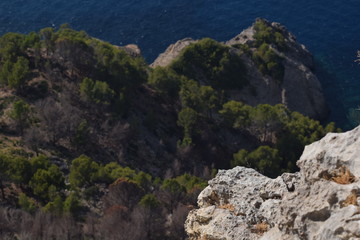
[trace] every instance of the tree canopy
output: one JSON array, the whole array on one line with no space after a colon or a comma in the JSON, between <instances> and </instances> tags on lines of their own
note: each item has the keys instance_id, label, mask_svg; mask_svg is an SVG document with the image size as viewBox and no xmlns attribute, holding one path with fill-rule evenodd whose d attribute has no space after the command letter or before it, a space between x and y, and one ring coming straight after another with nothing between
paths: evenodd
<instances>
[{"instance_id":1,"label":"tree canopy","mask_svg":"<svg viewBox=\"0 0 360 240\"><path fill-rule=\"evenodd\" d=\"M99 165L90 158L85 155L82 155L77 158L73 160L71 165L69 177L69 181L72 187L81 187L86 185L88 186L92 184L97 178L98 177Z\"/></svg>"},{"instance_id":2,"label":"tree canopy","mask_svg":"<svg viewBox=\"0 0 360 240\"><path fill-rule=\"evenodd\" d=\"M195 43L191 44L183 50L179 57L174 61L172 63L170 67L176 72L189 78L213 87L221 89L239 89L247 84L247 70L239 55L230 52L228 47L209 38L205 38Z\"/></svg>"}]
</instances>

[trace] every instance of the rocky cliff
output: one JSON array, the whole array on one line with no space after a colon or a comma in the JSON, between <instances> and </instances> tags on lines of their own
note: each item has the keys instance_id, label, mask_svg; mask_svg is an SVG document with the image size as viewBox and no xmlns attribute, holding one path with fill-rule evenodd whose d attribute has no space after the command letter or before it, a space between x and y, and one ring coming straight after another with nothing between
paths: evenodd
<instances>
[{"instance_id":1,"label":"rocky cliff","mask_svg":"<svg viewBox=\"0 0 360 240\"><path fill-rule=\"evenodd\" d=\"M226 171L220 171L216 177L209 182L209 186L201 192L198 198L199 209L190 212L185 225L189 238L193 240L198 239L226 240L235 239L289 240L310 239L324 240L339 239L360 239L360 210L359 206L360 186L359 178L360 174L360 127L351 131L339 134L329 133L321 140L306 147L300 159L297 163L301 171L295 173L285 173L275 179L271 179L249 168L239 167Z\"/></svg>"},{"instance_id":2,"label":"rocky cliff","mask_svg":"<svg viewBox=\"0 0 360 240\"><path fill-rule=\"evenodd\" d=\"M323 119L327 117L328 113L328 108L326 104L321 85L319 81L313 72L314 64L312 56L304 45L298 43L294 35L289 32L286 28L278 23L271 23L263 19L257 19L255 23L250 27L246 29L232 39L224 43L229 48L232 53L240 54L244 63L245 63L249 82L247 86L240 90L229 91L229 94L233 100L241 101L247 104L254 106L267 103L273 105L280 103L286 105L290 110L299 112L312 118L319 119ZM281 61L283 76L280 81L272 76L264 73L254 59L254 54L262 47L257 43L256 35L260 30L256 27L261 23L266 29L266 34L278 34L282 35L281 40L282 45L281 48L278 44L269 42L269 47L272 51ZM183 39L169 46L151 65L151 67L161 66L164 67L169 65L181 54L183 49L196 41L192 39ZM270 61L268 59L263 61Z\"/></svg>"},{"instance_id":3,"label":"rocky cliff","mask_svg":"<svg viewBox=\"0 0 360 240\"><path fill-rule=\"evenodd\" d=\"M153 67L159 66L164 67L168 65L177 57L178 57L182 50L191 44L196 42L197 41L190 38L186 38L184 39L180 40L175 43L170 45L165 51L165 52L160 54L151 65L149 66L155 68Z\"/></svg>"}]
</instances>

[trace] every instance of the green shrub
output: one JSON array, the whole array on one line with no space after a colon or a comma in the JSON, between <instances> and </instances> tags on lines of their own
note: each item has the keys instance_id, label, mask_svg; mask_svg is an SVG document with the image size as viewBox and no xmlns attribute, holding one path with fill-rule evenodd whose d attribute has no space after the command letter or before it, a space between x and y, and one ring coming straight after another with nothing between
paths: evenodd
<instances>
[{"instance_id":1,"label":"green shrub","mask_svg":"<svg viewBox=\"0 0 360 240\"><path fill-rule=\"evenodd\" d=\"M94 87L94 81L90 78L85 77L81 83L80 86L80 93L82 97L88 100L92 100L92 91Z\"/></svg>"},{"instance_id":2,"label":"green shrub","mask_svg":"<svg viewBox=\"0 0 360 240\"><path fill-rule=\"evenodd\" d=\"M106 82L98 81L93 81L92 79L88 78L84 78L81 84L80 85L80 92L83 97L88 100L98 104L103 104L107 105L108 104L112 101L115 94L115 93L109 86Z\"/></svg>"},{"instance_id":3,"label":"green shrub","mask_svg":"<svg viewBox=\"0 0 360 240\"><path fill-rule=\"evenodd\" d=\"M2 63L9 61L13 63L15 62L18 57L23 55L23 51L22 47L21 47L24 40L24 35L17 33L7 33L0 38L0 56Z\"/></svg>"},{"instance_id":4,"label":"green shrub","mask_svg":"<svg viewBox=\"0 0 360 240\"><path fill-rule=\"evenodd\" d=\"M200 86L200 84L192 80L184 79L181 84L181 86L179 94L182 105L185 108L190 108L203 115L208 117L212 117L212 111L218 107L219 103L219 95L216 90L215 90L210 86Z\"/></svg>"},{"instance_id":5,"label":"green shrub","mask_svg":"<svg viewBox=\"0 0 360 240\"><path fill-rule=\"evenodd\" d=\"M320 124L320 122L309 118L297 112L292 112L289 117L289 119L285 122L284 131L280 132L277 136L276 148L278 149L283 158L287 160L287 163L284 163L282 167L291 171L297 171L296 162L302 153L305 146L324 137L328 132L339 132L342 130L335 127L335 123L330 123L324 127Z\"/></svg>"},{"instance_id":6,"label":"green shrub","mask_svg":"<svg viewBox=\"0 0 360 240\"><path fill-rule=\"evenodd\" d=\"M32 170L32 174L35 174L38 169L42 169L46 170L50 167L50 163L48 157L44 155L41 155L33 157L30 160L30 162Z\"/></svg>"},{"instance_id":7,"label":"green shrub","mask_svg":"<svg viewBox=\"0 0 360 240\"><path fill-rule=\"evenodd\" d=\"M8 77L8 85L13 88L16 89L18 89L22 87L25 83L30 73L29 62L26 58L20 56L20 57L17 58L17 60L12 67L11 72L11 73Z\"/></svg>"},{"instance_id":8,"label":"green shrub","mask_svg":"<svg viewBox=\"0 0 360 240\"><path fill-rule=\"evenodd\" d=\"M86 155L82 155L77 158L73 160L70 168L69 181L72 187L78 187L89 186L93 183L98 179L98 174L100 167L99 165Z\"/></svg>"},{"instance_id":9,"label":"green shrub","mask_svg":"<svg viewBox=\"0 0 360 240\"><path fill-rule=\"evenodd\" d=\"M18 203L20 205L21 209L30 213L34 213L36 210L36 205L35 201L27 196L23 193L22 192L19 196Z\"/></svg>"},{"instance_id":10,"label":"green shrub","mask_svg":"<svg viewBox=\"0 0 360 240\"><path fill-rule=\"evenodd\" d=\"M184 139L187 138L191 138L192 132L192 130L197 120L197 112L194 110L190 108L183 108L178 114L178 119L177 124L182 127L184 128Z\"/></svg>"},{"instance_id":11,"label":"green shrub","mask_svg":"<svg viewBox=\"0 0 360 240\"><path fill-rule=\"evenodd\" d=\"M154 87L160 94L168 96L175 99L177 97L180 87L181 80L185 77L177 75L174 71L168 68L158 67L157 67L150 73L148 83Z\"/></svg>"},{"instance_id":12,"label":"green shrub","mask_svg":"<svg viewBox=\"0 0 360 240\"><path fill-rule=\"evenodd\" d=\"M282 159L277 149L272 148L268 146L261 146L253 151L249 153L249 152L243 149L233 155L233 159L231 163L232 167L238 166L239 165L253 168L266 175L271 177L275 177L279 175L281 170L280 166Z\"/></svg>"},{"instance_id":13,"label":"green shrub","mask_svg":"<svg viewBox=\"0 0 360 240\"><path fill-rule=\"evenodd\" d=\"M251 109L249 116L250 122L249 128L251 128L253 133L259 138L261 142L273 142L273 135L283 129L284 121L287 121L287 115L288 113L286 108L279 104L275 106L273 106L266 104L261 104Z\"/></svg>"},{"instance_id":14,"label":"green shrub","mask_svg":"<svg viewBox=\"0 0 360 240\"><path fill-rule=\"evenodd\" d=\"M65 199L63 207L64 213L69 214L70 214L75 217L79 217L79 214L82 209L82 206L80 202L80 198L79 198L78 194L73 192L74 193L70 193L70 195Z\"/></svg>"},{"instance_id":15,"label":"green shrub","mask_svg":"<svg viewBox=\"0 0 360 240\"><path fill-rule=\"evenodd\" d=\"M185 188L188 193L194 190L195 189L201 190L205 188L207 186L207 182L203 179L200 178L186 173L187 174L184 174L175 178L175 179L181 186L185 187Z\"/></svg>"},{"instance_id":16,"label":"green shrub","mask_svg":"<svg viewBox=\"0 0 360 240\"><path fill-rule=\"evenodd\" d=\"M225 103L219 113L222 118L224 123L228 126L238 128L242 128L248 125L249 123L249 117L250 111L249 106L246 105L241 102L237 102L237 101L232 100Z\"/></svg>"},{"instance_id":17,"label":"green shrub","mask_svg":"<svg viewBox=\"0 0 360 240\"><path fill-rule=\"evenodd\" d=\"M8 169L6 174L10 177L10 179L16 183L21 184L27 184L29 181L31 177L31 166L29 162L26 158L19 156L8 156L10 157L8 163L9 164L7 169Z\"/></svg>"},{"instance_id":18,"label":"green shrub","mask_svg":"<svg viewBox=\"0 0 360 240\"><path fill-rule=\"evenodd\" d=\"M48 202L42 209L45 212L51 213L55 215L56 216L61 216L63 214L64 208L64 203L61 197L59 195L55 197L53 201Z\"/></svg>"},{"instance_id":19,"label":"green shrub","mask_svg":"<svg viewBox=\"0 0 360 240\"><path fill-rule=\"evenodd\" d=\"M181 141L180 138L177 142L177 146L180 148L184 148L188 147L192 145L192 138L190 137L184 137Z\"/></svg>"},{"instance_id":20,"label":"green shrub","mask_svg":"<svg viewBox=\"0 0 360 240\"><path fill-rule=\"evenodd\" d=\"M75 135L73 141L77 146L85 145L88 140L88 139L90 132L90 127L87 121L86 120L82 120L78 126L75 131Z\"/></svg>"},{"instance_id":21,"label":"green shrub","mask_svg":"<svg viewBox=\"0 0 360 240\"><path fill-rule=\"evenodd\" d=\"M147 77L147 66L143 58L139 57L132 57L128 55L125 51L105 42L94 39L91 39L86 41L87 44L93 48L94 57L98 64L97 73L97 79L108 83L111 89L112 89L118 94L124 89L131 89L138 86L146 81Z\"/></svg>"},{"instance_id":22,"label":"green shrub","mask_svg":"<svg viewBox=\"0 0 360 240\"><path fill-rule=\"evenodd\" d=\"M258 49L253 52L253 56L252 57L255 63L258 67L259 71L266 75L270 76L280 84L282 83L284 76L284 67L282 63L283 59L274 52L267 43L263 43Z\"/></svg>"},{"instance_id":23,"label":"green shrub","mask_svg":"<svg viewBox=\"0 0 360 240\"><path fill-rule=\"evenodd\" d=\"M265 43L268 44L273 44L279 48L281 50L286 50L286 46L284 37L282 32L279 30L273 27L262 19L257 19L254 26L255 31L254 37L256 41L256 47L258 47Z\"/></svg>"},{"instance_id":24,"label":"green shrub","mask_svg":"<svg viewBox=\"0 0 360 240\"><path fill-rule=\"evenodd\" d=\"M105 166L105 168L109 167L111 170L110 175L113 180L114 181L119 178L126 178L124 179L132 180L136 174L135 170L132 169L128 167L122 167L116 163L110 163Z\"/></svg>"},{"instance_id":25,"label":"green shrub","mask_svg":"<svg viewBox=\"0 0 360 240\"><path fill-rule=\"evenodd\" d=\"M161 189L166 191L172 194L178 194L186 191L185 187L179 184L179 182L174 179L165 179L162 184Z\"/></svg>"},{"instance_id":26,"label":"green shrub","mask_svg":"<svg viewBox=\"0 0 360 240\"><path fill-rule=\"evenodd\" d=\"M29 183L29 185L32 189L34 194L41 198L41 199L45 201L53 199L57 194L59 192L65 188L64 178L62 173L59 168L55 165L51 165L49 169L47 170L42 169L38 169L34 175L32 177Z\"/></svg>"},{"instance_id":27,"label":"green shrub","mask_svg":"<svg viewBox=\"0 0 360 240\"><path fill-rule=\"evenodd\" d=\"M217 89L232 89L236 88L239 89L247 84L246 72L246 68L241 59L237 54L230 52L228 47L211 39L206 38L195 43L191 44L183 50L179 57L169 66L180 75L183 75L189 78L213 87Z\"/></svg>"},{"instance_id":28,"label":"green shrub","mask_svg":"<svg viewBox=\"0 0 360 240\"><path fill-rule=\"evenodd\" d=\"M9 59L4 60L2 66L0 70L0 83L1 83L15 89L19 89L23 87L25 83L29 76L30 73L29 60L22 56L18 56L13 62Z\"/></svg>"},{"instance_id":29,"label":"green shrub","mask_svg":"<svg viewBox=\"0 0 360 240\"><path fill-rule=\"evenodd\" d=\"M278 104L274 106L266 104L261 104L255 107L252 107L236 101L229 101L223 105L223 109L219 111L224 123L231 127L238 128L249 133L265 144L267 144L278 151L278 155L281 157L281 161L270 168L275 168L274 172L285 171L293 171L297 170L296 166L296 162L300 156L305 146L320 139L328 132L337 132L342 130L336 128L333 122L324 127L319 122L306 117L299 113L289 111L284 105ZM236 155L236 163L233 162L232 165L243 165L247 166L248 162L246 157L249 153L245 150L241 150ZM257 169L262 169L261 164L256 163Z\"/></svg>"},{"instance_id":30,"label":"green shrub","mask_svg":"<svg viewBox=\"0 0 360 240\"><path fill-rule=\"evenodd\" d=\"M145 189L149 189L152 183L152 179L151 175L148 174L141 171L135 175L133 180L140 186Z\"/></svg>"},{"instance_id":31,"label":"green shrub","mask_svg":"<svg viewBox=\"0 0 360 240\"><path fill-rule=\"evenodd\" d=\"M101 181L109 184L112 183L118 179L130 180L131 181L137 184L145 189L149 188L152 183L152 179L151 175L148 174L141 171L137 173L136 172L136 171L128 167L123 167L119 165L119 164L115 162L111 162L102 167L102 165L99 169L98 176L99 181Z\"/></svg>"},{"instance_id":32,"label":"green shrub","mask_svg":"<svg viewBox=\"0 0 360 240\"><path fill-rule=\"evenodd\" d=\"M139 206L140 205L144 207L154 209L159 207L161 203L160 202L155 195L151 194L147 194L143 196L139 202Z\"/></svg>"},{"instance_id":33,"label":"green shrub","mask_svg":"<svg viewBox=\"0 0 360 240\"><path fill-rule=\"evenodd\" d=\"M181 102L183 107L191 108L199 112L201 111L201 105L200 90L200 86L196 81L185 79L181 84L181 86L179 94Z\"/></svg>"},{"instance_id":34,"label":"green shrub","mask_svg":"<svg viewBox=\"0 0 360 240\"><path fill-rule=\"evenodd\" d=\"M33 32L30 32L30 33L24 36L21 46L22 51L25 51L29 48L34 48L38 47L39 49L40 37L37 33Z\"/></svg>"}]
</instances>

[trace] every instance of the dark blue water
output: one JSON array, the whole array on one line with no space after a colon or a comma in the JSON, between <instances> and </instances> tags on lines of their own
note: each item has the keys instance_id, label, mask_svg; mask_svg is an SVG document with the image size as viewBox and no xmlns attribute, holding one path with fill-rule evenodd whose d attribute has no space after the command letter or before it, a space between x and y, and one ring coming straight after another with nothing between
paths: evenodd
<instances>
[{"instance_id":1,"label":"dark blue water","mask_svg":"<svg viewBox=\"0 0 360 240\"><path fill-rule=\"evenodd\" d=\"M149 63L170 44L182 38L187 37L197 38L210 37L221 41L230 39L253 22L257 16L282 23L297 36L298 41L306 45L316 58L318 64L317 68L332 111L331 120L335 121L344 128L350 127L347 117L349 108L357 108L360 104L360 65L355 64L356 52L360 47L360 0L238 0L176 0L105 0L101 1L93 0L0 0L0 35L10 31L25 33L38 30L44 27L52 26L57 27L63 23L68 23L77 30L85 30L92 36L106 40L114 44L121 45L132 43L139 44L143 54Z\"/></svg>"}]
</instances>

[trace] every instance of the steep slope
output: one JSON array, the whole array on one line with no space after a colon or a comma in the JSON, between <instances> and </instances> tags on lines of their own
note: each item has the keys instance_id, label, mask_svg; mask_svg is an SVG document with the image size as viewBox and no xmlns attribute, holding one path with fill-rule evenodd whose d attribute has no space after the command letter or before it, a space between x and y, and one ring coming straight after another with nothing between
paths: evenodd
<instances>
[{"instance_id":1,"label":"steep slope","mask_svg":"<svg viewBox=\"0 0 360 240\"><path fill-rule=\"evenodd\" d=\"M191 211L187 219L185 226L190 239L212 239L216 240L245 239L281 240L310 239L326 240L339 239L356 239L360 237L359 184L360 127L351 131L339 134L329 133L321 140L306 147L303 154L297 163L300 168L299 172L291 174L285 173L275 179L270 179L251 169L239 167L226 171L220 171L216 177L209 182L209 186L199 195L198 200L199 209Z\"/></svg>"},{"instance_id":2,"label":"steep slope","mask_svg":"<svg viewBox=\"0 0 360 240\"><path fill-rule=\"evenodd\" d=\"M271 23L259 17L253 25L224 44L230 47L230 52L240 54L246 66L248 83L243 89L237 89L232 91L228 91L231 99L243 102L252 106L265 103L273 105L281 103L287 106L290 110L299 112L314 119L325 119L329 111L325 101L321 85L319 81L312 71L314 68L313 60L311 55L304 45L299 44L294 36L283 26L278 23ZM183 39L168 47L151 65L151 67L161 66L163 67L168 66L182 54L182 50L192 43L198 42L191 39Z\"/></svg>"},{"instance_id":3,"label":"steep slope","mask_svg":"<svg viewBox=\"0 0 360 240\"><path fill-rule=\"evenodd\" d=\"M136 46L130 45L123 47L115 46L63 25L59 29L47 28L27 34L8 33L0 38L0 213L0 221L7 231L0 231L0 238L14 239L18 236L26 235L34 239L62 239L72 237L78 239L183 239L185 235L183 223L198 194L204 187L204 181L214 175L217 169L240 165L259 169L269 176L276 176L284 171L296 171L295 163L305 145L319 139L328 132L337 130L333 123L323 127L320 122L291 111L284 105L263 104L254 106L231 100L231 96L247 90L256 98L256 89L251 87L252 71L257 73L260 81L269 81L278 86L282 82L284 75L283 61L270 45L272 40L284 51L284 38L282 34L267 26L265 21L257 21L257 43L228 46L211 39L194 40L186 39L169 48L170 59L163 55L160 65L171 60L170 66L150 68L145 62ZM269 94L269 100L264 98L258 102L274 104ZM27 222L18 222L19 217Z\"/></svg>"}]
</instances>

